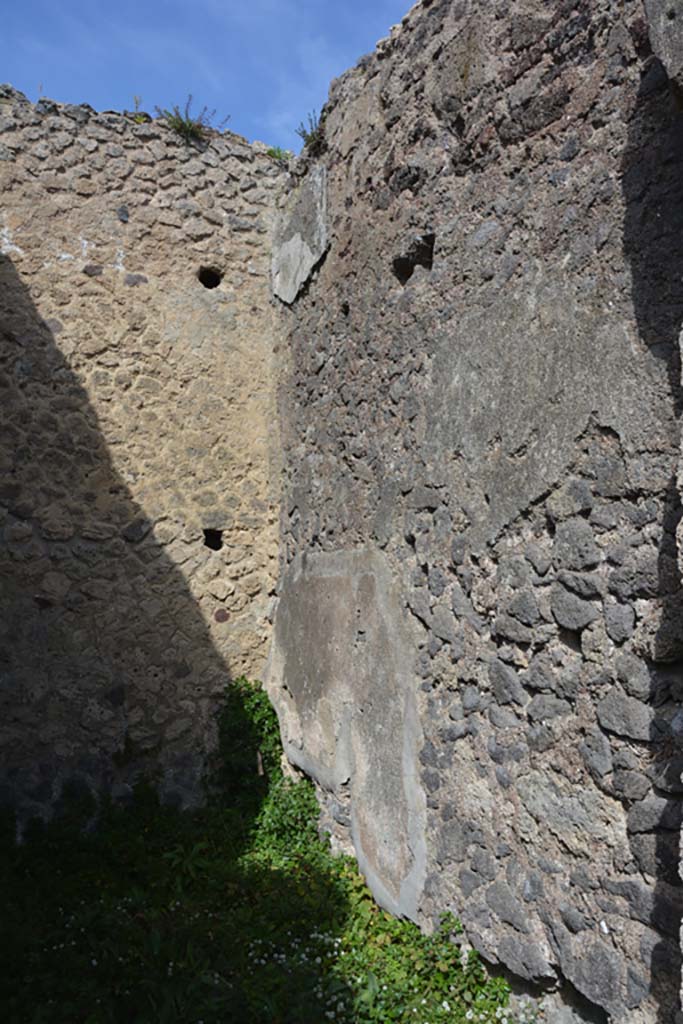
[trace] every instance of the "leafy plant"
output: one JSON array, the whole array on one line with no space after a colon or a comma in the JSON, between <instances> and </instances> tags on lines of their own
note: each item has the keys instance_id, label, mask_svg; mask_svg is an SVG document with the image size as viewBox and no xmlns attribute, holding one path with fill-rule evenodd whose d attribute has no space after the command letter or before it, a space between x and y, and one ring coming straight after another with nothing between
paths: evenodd
<instances>
[{"instance_id":1,"label":"leafy plant","mask_svg":"<svg viewBox=\"0 0 683 1024\"><path fill-rule=\"evenodd\" d=\"M315 157L321 155L325 148L325 140L324 127L323 123L316 112L310 112L307 117L307 125L302 121L296 130L296 134L301 138L305 149L310 156Z\"/></svg>"},{"instance_id":2,"label":"leafy plant","mask_svg":"<svg viewBox=\"0 0 683 1024\"><path fill-rule=\"evenodd\" d=\"M133 97L133 101L134 107L132 112L127 112L132 119L136 124L141 124L151 121L150 115L140 109L142 99L140 95L136 94Z\"/></svg>"},{"instance_id":3,"label":"leafy plant","mask_svg":"<svg viewBox=\"0 0 683 1024\"><path fill-rule=\"evenodd\" d=\"M351 858L335 857L317 831L318 806L313 785L307 780L293 782L283 776L277 719L263 689L240 679L229 686L219 724L220 753L213 768L208 805L200 811L182 813L160 805L150 788L141 787L132 806L101 805L97 829L82 829L91 811L78 791L70 795L76 811L46 826L36 826L21 847L15 846L13 825L0 821L0 959L0 1002L6 1024L47 1024L54 1021L112 1024L156 1022L234 1024L446 1024L512 1024L505 981L489 977L476 953L465 953L453 940L461 926L447 915L432 936L423 935L415 924L391 917L377 906Z\"/></svg>"},{"instance_id":4,"label":"leafy plant","mask_svg":"<svg viewBox=\"0 0 683 1024\"><path fill-rule=\"evenodd\" d=\"M188 143L196 143L205 141L212 132L221 132L229 120L229 115L216 125L214 124L215 110L210 111L205 105L196 117L192 115L191 110L193 99L190 94L182 111L176 104L170 110L156 106L157 115L165 120L169 127Z\"/></svg>"}]
</instances>

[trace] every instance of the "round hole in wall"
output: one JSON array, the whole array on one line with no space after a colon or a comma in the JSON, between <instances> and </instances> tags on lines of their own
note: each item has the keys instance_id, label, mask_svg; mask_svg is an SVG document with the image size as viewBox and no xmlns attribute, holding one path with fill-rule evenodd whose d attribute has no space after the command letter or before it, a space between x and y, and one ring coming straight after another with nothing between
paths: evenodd
<instances>
[{"instance_id":1,"label":"round hole in wall","mask_svg":"<svg viewBox=\"0 0 683 1024\"><path fill-rule=\"evenodd\" d=\"M211 289L218 287L220 285L222 278L222 272L215 267L201 266L197 274L197 277L200 283L206 288Z\"/></svg>"}]
</instances>

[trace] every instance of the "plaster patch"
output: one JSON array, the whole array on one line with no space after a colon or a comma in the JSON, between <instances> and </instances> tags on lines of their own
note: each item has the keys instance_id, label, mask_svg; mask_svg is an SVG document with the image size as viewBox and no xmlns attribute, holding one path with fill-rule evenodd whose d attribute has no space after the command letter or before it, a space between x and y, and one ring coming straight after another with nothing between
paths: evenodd
<instances>
[{"instance_id":1,"label":"plaster patch","mask_svg":"<svg viewBox=\"0 0 683 1024\"><path fill-rule=\"evenodd\" d=\"M24 255L24 251L12 241L12 236L9 228L5 227L0 230L0 252L4 255L9 255L13 254L20 255Z\"/></svg>"}]
</instances>

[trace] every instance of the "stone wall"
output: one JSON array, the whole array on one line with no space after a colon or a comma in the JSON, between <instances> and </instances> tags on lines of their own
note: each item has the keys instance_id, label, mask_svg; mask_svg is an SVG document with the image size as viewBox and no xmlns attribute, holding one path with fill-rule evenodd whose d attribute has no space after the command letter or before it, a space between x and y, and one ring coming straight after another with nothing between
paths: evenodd
<instances>
[{"instance_id":1,"label":"stone wall","mask_svg":"<svg viewBox=\"0 0 683 1024\"><path fill-rule=\"evenodd\" d=\"M429 927L445 909L456 912L480 952L531 985L573 985L593 1021L670 1024L677 1012L681 891L677 872L683 761L683 603L680 572L680 332L683 319L683 135L679 0L522 1L423 0L376 50L334 84L324 118L326 152L288 177L263 150L227 133L189 147L161 123L0 92L0 382L5 419L0 452L0 722L1 794L26 814L47 812L68 782L125 796L140 773L157 772L165 797L192 804L213 740L213 712L229 677L262 673L278 571L281 577L268 679L289 757L319 782L324 823L340 846L353 848L380 903Z\"/></svg>"},{"instance_id":2,"label":"stone wall","mask_svg":"<svg viewBox=\"0 0 683 1024\"><path fill-rule=\"evenodd\" d=\"M683 317L683 132L678 93L652 48L648 32L659 4L608 0L518 4L424 0L376 51L333 84L325 115L326 198L307 219L294 201L279 230L280 240L326 238L309 280L287 292L288 357L279 400L286 473L282 522L282 576L268 686L278 708L288 755L320 783L326 821L339 843L353 846L381 903L428 925L444 910L455 911L478 950L525 980L551 985L564 978L614 1022L671 1022L677 1006L681 893L677 872L683 762L681 581L677 557L680 378L679 334ZM279 246L274 284L297 278L279 265L293 254ZM326 234L315 224L325 210Z\"/></svg>"},{"instance_id":3,"label":"stone wall","mask_svg":"<svg viewBox=\"0 0 683 1024\"><path fill-rule=\"evenodd\" d=\"M2 793L26 813L43 813L58 798L64 780L124 795L141 772L158 772L163 795L191 804L213 740L213 711L230 677L261 674L277 570L279 449L273 386L274 324L269 285L269 231L282 173L264 151L229 133L189 146L162 123L43 100L34 106L5 86L0 99L0 343L3 431L0 447L0 632Z\"/></svg>"}]
</instances>

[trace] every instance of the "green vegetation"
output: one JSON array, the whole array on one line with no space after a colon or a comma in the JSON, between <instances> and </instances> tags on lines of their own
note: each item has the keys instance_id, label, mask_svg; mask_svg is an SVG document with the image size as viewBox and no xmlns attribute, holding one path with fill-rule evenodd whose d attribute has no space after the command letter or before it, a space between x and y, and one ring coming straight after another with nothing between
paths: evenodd
<instances>
[{"instance_id":1,"label":"green vegetation","mask_svg":"<svg viewBox=\"0 0 683 1024\"><path fill-rule=\"evenodd\" d=\"M200 811L183 813L159 806L151 791L140 788L132 807L100 807L98 828L82 827L92 819L93 806L74 798L60 820L47 827L34 824L21 847L13 845L14 824L7 820L1 841L0 996L4 1024L322 1024L332 1020L344 1024L509 1022L507 984L487 976L475 953L465 956L451 940L459 925L448 917L434 935L425 938L413 924L392 918L377 907L352 861L334 856L316 831L317 805L312 785L283 778L277 721L264 692L242 680L230 687L220 725L221 755L211 772L209 805Z\"/></svg>"},{"instance_id":2,"label":"green vegetation","mask_svg":"<svg viewBox=\"0 0 683 1024\"><path fill-rule=\"evenodd\" d=\"M324 152L325 144L324 124L315 112L310 112L307 117L307 126L302 121L296 130L296 134L301 138L305 149L308 154L313 157L319 156Z\"/></svg>"},{"instance_id":3,"label":"green vegetation","mask_svg":"<svg viewBox=\"0 0 683 1024\"><path fill-rule=\"evenodd\" d=\"M210 111L204 106L197 116L191 115L191 109L193 98L189 95L183 111L175 104L171 110L156 106L157 116L164 119L170 128L188 143L198 143L206 140L212 132L219 132L223 130L229 120L229 115L217 125L214 124L216 110Z\"/></svg>"},{"instance_id":4,"label":"green vegetation","mask_svg":"<svg viewBox=\"0 0 683 1024\"><path fill-rule=\"evenodd\" d=\"M283 149L284 148L278 146L276 147L272 147L267 150L267 155L273 159L281 163L286 164L293 155L291 151Z\"/></svg>"},{"instance_id":5,"label":"green vegetation","mask_svg":"<svg viewBox=\"0 0 683 1024\"><path fill-rule=\"evenodd\" d=\"M134 107L133 111L129 113L133 120L137 124L142 124L151 121L150 116L145 112L140 110L141 102L142 100L141 95L133 95Z\"/></svg>"}]
</instances>

